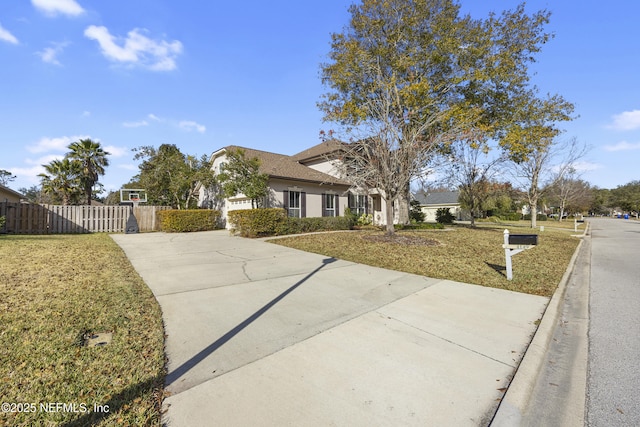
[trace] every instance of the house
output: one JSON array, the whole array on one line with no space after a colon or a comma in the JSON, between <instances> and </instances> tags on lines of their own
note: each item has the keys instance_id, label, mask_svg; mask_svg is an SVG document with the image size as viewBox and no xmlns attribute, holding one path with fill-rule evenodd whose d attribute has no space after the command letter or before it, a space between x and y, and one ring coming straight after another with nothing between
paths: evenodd
<instances>
[{"instance_id":1,"label":"house","mask_svg":"<svg viewBox=\"0 0 640 427\"><path fill-rule=\"evenodd\" d=\"M457 220L465 220L469 219L467 213L462 210L459 200L459 191L445 191L427 192L420 190L413 195L414 199L415 200L419 201L421 209L425 214L425 222L436 222L436 213L438 209L444 208L448 208Z\"/></svg>"},{"instance_id":2,"label":"house","mask_svg":"<svg viewBox=\"0 0 640 427\"><path fill-rule=\"evenodd\" d=\"M261 161L259 171L268 175L268 194L262 204L266 207L284 207L292 217L309 217L342 216L346 207L356 214L371 214L374 221L379 224L384 224L384 205L380 196L374 192L352 190L350 183L340 177L337 166L342 143L334 140L329 140L316 145L292 156L232 145L224 147L214 152L209 159L216 174L220 172L220 166L226 162L226 152L236 149L244 149L246 158L257 158ZM226 220L228 211L252 208L251 199L241 194L226 199L214 188L200 188L200 205L220 210L223 222L228 227Z\"/></svg>"},{"instance_id":3,"label":"house","mask_svg":"<svg viewBox=\"0 0 640 427\"><path fill-rule=\"evenodd\" d=\"M0 184L0 202L11 202L15 203L19 202L24 199L26 199L24 195L11 189Z\"/></svg>"}]
</instances>

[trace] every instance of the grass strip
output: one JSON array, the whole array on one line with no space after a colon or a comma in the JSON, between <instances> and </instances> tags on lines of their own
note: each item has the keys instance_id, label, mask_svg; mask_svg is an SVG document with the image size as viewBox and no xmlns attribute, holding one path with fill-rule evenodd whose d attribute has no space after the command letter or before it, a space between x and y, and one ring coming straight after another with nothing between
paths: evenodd
<instances>
[{"instance_id":1,"label":"grass strip","mask_svg":"<svg viewBox=\"0 0 640 427\"><path fill-rule=\"evenodd\" d=\"M107 234L89 234L84 235L16 236L0 236L0 394L2 402L14 404L13 411L0 413L0 425L6 426L159 425L164 373L163 327L160 308L151 292L133 268L123 252ZM83 345L85 336L100 332L112 332L112 343L103 346L89 347Z\"/></svg>"},{"instance_id":2,"label":"grass strip","mask_svg":"<svg viewBox=\"0 0 640 427\"><path fill-rule=\"evenodd\" d=\"M503 228L486 226L474 228L456 226L446 230L398 231L397 243L385 241L379 237L385 234L379 231L367 231L321 234L274 239L273 243L349 261L426 276L550 297L559 283L580 240L566 231L545 231L541 233L530 229L513 229L512 233L540 234L538 247L524 251L513 257L513 281L507 281L503 243ZM424 239L425 245L416 244L416 239Z\"/></svg>"}]
</instances>

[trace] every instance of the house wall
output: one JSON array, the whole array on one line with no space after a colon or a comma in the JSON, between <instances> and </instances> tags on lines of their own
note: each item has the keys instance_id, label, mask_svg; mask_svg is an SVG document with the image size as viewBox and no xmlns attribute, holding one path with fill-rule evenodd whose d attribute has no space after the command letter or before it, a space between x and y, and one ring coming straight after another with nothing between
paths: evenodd
<instances>
[{"instance_id":1,"label":"house wall","mask_svg":"<svg viewBox=\"0 0 640 427\"><path fill-rule=\"evenodd\" d=\"M338 205L336 215L341 217L348 202L347 192L349 187L343 186L311 183L287 180L269 179L270 195L268 202L269 207L284 207L284 191L297 191L304 192L306 196L306 217L322 217L322 195L329 193L338 195Z\"/></svg>"},{"instance_id":2,"label":"house wall","mask_svg":"<svg viewBox=\"0 0 640 427\"><path fill-rule=\"evenodd\" d=\"M464 220L463 212L459 206L460 205L451 204L447 205L437 205L421 206L421 210L425 215L425 222L436 222L436 213L438 209L443 208L449 208L451 213L455 216L457 220Z\"/></svg>"},{"instance_id":3,"label":"house wall","mask_svg":"<svg viewBox=\"0 0 640 427\"><path fill-rule=\"evenodd\" d=\"M4 202L15 203L20 202L21 198L20 196L10 191L7 191L2 188L0 188L0 202Z\"/></svg>"},{"instance_id":4,"label":"house wall","mask_svg":"<svg viewBox=\"0 0 640 427\"><path fill-rule=\"evenodd\" d=\"M305 162L304 165L315 170L322 172L335 177L339 177L339 173L337 169L338 160L329 160L321 159L323 160L318 160L311 162Z\"/></svg>"}]
</instances>

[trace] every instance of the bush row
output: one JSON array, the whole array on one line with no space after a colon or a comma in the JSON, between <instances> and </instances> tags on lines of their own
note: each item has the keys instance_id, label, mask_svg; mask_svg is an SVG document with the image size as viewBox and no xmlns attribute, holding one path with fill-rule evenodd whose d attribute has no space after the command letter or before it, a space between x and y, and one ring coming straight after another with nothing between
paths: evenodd
<instances>
[{"instance_id":1,"label":"bush row","mask_svg":"<svg viewBox=\"0 0 640 427\"><path fill-rule=\"evenodd\" d=\"M261 209L251 209L237 210L228 212L228 219L231 226L231 233L237 233L244 237L257 237L303 233L320 231L347 230L351 228L353 224L349 218L345 217L326 217L296 218L288 217L286 210L279 208L265 208Z\"/></svg>"},{"instance_id":2,"label":"bush row","mask_svg":"<svg viewBox=\"0 0 640 427\"><path fill-rule=\"evenodd\" d=\"M207 209L190 209L186 210L165 210L157 212L160 223L161 230L165 232L187 232L212 230L217 229L221 215L220 211Z\"/></svg>"}]
</instances>

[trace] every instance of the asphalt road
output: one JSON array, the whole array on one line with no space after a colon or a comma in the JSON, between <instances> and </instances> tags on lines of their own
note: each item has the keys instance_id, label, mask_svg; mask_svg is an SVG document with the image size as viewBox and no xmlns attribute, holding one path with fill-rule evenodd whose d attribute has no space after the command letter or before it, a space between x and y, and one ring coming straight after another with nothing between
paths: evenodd
<instances>
[{"instance_id":1,"label":"asphalt road","mask_svg":"<svg viewBox=\"0 0 640 427\"><path fill-rule=\"evenodd\" d=\"M587 381L586 424L593 427L606 426L640 426L640 221L613 219L591 219L591 267L589 343L589 365Z\"/></svg>"},{"instance_id":2,"label":"asphalt road","mask_svg":"<svg viewBox=\"0 0 640 427\"><path fill-rule=\"evenodd\" d=\"M640 221L598 218L590 220L590 230L582 245L563 297L562 309L535 385L532 389L527 406L518 425L522 427L544 426L583 427L640 426L640 258Z\"/></svg>"}]
</instances>

